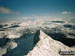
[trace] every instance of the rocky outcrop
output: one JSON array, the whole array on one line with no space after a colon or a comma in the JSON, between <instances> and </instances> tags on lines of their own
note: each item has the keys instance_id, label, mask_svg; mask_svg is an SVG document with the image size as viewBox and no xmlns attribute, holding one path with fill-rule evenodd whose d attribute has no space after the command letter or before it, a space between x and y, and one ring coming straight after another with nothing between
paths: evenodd
<instances>
[{"instance_id":1,"label":"rocky outcrop","mask_svg":"<svg viewBox=\"0 0 75 56\"><path fill-rule=\"evenodd\" d=\"M32 50L27 54L27 56L60 56L60 54L59 53L60 51L71 51L71 49L67 46L58 41L54 40L51 37L45 34L43 31L40 30L39 32L36 33L36 34L39 34L37 35L38 37L36 37L34 38L34 43L36 43L35 47L33 48L33 50ZM37 40L38 40L38 41ZM36 42L37 42L37 43Z\"/></svg>"}]
</instances>

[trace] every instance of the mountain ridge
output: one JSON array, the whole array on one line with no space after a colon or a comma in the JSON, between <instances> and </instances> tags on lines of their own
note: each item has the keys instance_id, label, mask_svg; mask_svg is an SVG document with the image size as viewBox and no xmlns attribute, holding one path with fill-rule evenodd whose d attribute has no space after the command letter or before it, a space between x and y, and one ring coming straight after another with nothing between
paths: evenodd
<instances>
[{"instance_id":1,"label":"mountain ridge","mask_svg":"<svg viewBox=\"0 0 75 56\"><path fill-rule=\"evenodd\" d=\"M54 40L49 36L43 32L44 31L39 30L40 36L39 34L39 40L36 44L34 48L26 55L29 56L60 56L59 52L62 51L72 51L69 47L65 45L58 41ZM36 41L38 38L37 36L34 41ZM37 33L38 33L38 32L37 31Z\"/></svg>"}]
</instances>

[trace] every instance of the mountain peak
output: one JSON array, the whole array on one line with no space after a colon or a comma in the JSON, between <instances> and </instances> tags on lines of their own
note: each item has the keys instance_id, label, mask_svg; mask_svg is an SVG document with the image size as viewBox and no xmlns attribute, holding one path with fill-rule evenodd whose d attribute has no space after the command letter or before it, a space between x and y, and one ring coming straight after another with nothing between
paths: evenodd
<instances>
[{"instance_id":1,"label":"mountain peak","mask_svg":"<svg viewBox=\"0 0 75 56\"><path fill-rule=\"evenodd\" d=\"M60 54L59 53L60 51L71 51L71 49L69 47L61 43L62 43L51 38L51 37L44 33L43 31L40 30L36 32L35 37L34 37L34 42L36 45L34 46L33 50L28 53L27 56L35 56L36 55L36 56L60 56ZM37 37L36 37L37 34ZM36 42L36 43L35 42Z\"/></svg>"}]
</instances>

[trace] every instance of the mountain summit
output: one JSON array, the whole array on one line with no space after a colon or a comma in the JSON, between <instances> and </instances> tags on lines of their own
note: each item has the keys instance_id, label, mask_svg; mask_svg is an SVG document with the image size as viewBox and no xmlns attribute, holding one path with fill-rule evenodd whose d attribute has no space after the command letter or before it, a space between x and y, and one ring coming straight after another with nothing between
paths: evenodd
<instances>
[{"instance_id":1,"label":"mountain summit","mask_svg":"<svg viewBox=\"0 0 75 56\"><path fill-rule=\"evenodd\" d=\"M31 51L26 55L29 56L60 56L59 52L62 51L71 51L71 49L67 46L58 41L57 41L53 39L42 31L41 30L37 31L37 32L35 36L38 36L34 38L34 43L36 43L36 44L32 51ZM37 44L36 42L37 40Z\"/></svg>"}]
</instances>

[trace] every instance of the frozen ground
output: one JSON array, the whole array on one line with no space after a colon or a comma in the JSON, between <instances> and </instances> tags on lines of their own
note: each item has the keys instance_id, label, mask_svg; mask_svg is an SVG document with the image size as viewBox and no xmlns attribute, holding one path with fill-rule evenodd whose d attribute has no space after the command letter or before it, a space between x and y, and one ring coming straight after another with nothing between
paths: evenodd
<instances>
[{"instance_id":1,"label":"frozen ground","mask_svg":"<svg viewBox=\"0 0 75 56\"><path fill-rule=\"evenodd\" d=\"M53 39L61 42L67 46L71 48L75 49L75 20L73 19L66 20L62 19L39 19L30 21L32 20L28 21L23 22L25 21L21 22L8 22L0 23L0 56L4 55L5 56L17 56L15 55L20 56L26 55L29 51L33 49L34 45L34 41L35 35L37 38L36 33L38 30L42 30L44 32L48 35L52 37L50 38L54 38ZM19 53L21 54L18 54Z\"/></svg>"}]
</instances>

